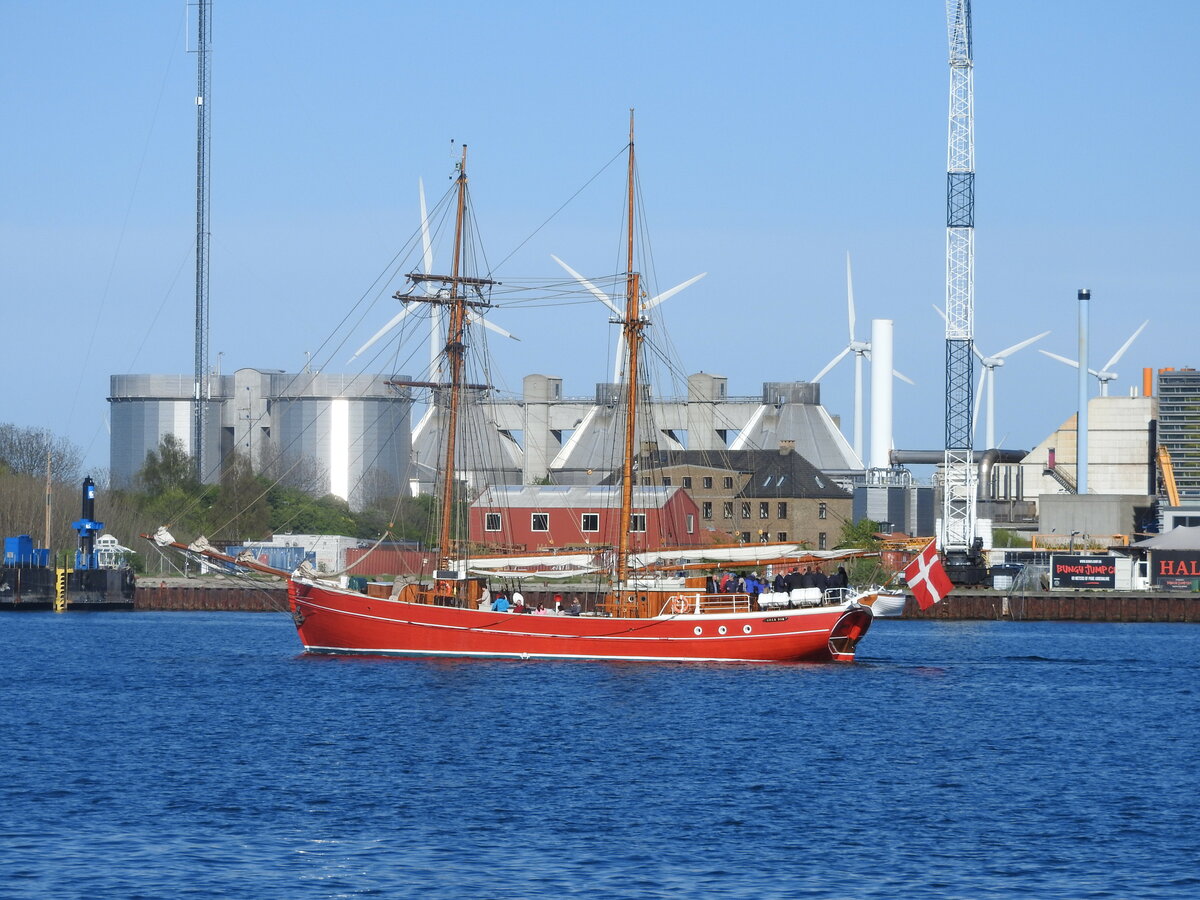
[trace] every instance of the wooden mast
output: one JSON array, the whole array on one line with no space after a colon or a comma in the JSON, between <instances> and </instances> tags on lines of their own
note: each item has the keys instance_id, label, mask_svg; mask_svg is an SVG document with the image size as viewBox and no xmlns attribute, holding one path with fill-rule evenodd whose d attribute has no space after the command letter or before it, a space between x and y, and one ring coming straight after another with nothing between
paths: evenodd
<instances>
[{"instance_id":1,"label":"wooden mast","mask_svg":"<svg viewBox=\"0 0 1200 900\"><path fill-rule=\"evenodd\" d=\"M623 327L627 352L626 367L627 389L622 480L621 509L619 521L616 586L621 591L628 579L633 486L637 411L639 387L638 374L639 352L643 325L641 313L639 275L634 269L635 192L634 114L631 108L628 165L628 208L626 306Z\"/></svg>"},{"instance_id":2,"label":"wooden mast","mask_svg":"<svg viewBox=\"0 0 1200 900\"><path fill-rule=\"evenodd\" d=\"M452 267L447 304L450 312L446 346L445 350L450 366L448 422L444 463L440 529L438 546L441 569L448 568L451 558L452 527L454 508L456 436L465 348L463 341L466 315L465 297L459 291L460 267L463 251L463 234L467 177L466 172L467 147L464 143L457 182L457 209Z\"/></svg>"}]
</instances>

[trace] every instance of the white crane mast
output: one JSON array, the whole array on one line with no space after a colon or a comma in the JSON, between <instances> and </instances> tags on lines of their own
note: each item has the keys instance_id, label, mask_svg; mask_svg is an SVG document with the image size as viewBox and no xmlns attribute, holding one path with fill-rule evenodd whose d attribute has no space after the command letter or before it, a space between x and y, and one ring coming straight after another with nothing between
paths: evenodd
<instances>
[{"instance_id":1,"label":"white crane mast","mask_svg":"<svg viewBox=\"0 0 1200 900\"><path fill-rule=\"evenodd\" d=\"M974 196L973 79L970 0L947 0L950 77L948 144L946 306L946 419L942 529L941 546L948 555L969 553L975 536L976 477L973 458L972 423L973 316Z\"/></svg>"}]
</instances>

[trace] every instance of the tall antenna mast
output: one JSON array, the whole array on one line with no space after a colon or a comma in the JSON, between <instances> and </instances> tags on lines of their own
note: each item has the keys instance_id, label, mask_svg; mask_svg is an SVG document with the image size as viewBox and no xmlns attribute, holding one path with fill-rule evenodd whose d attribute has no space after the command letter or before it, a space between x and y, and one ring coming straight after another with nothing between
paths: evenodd
<instances>
[{"instance_id":1,"label":"tall antenna mast","mask_svg":"<svg viewBox=\"0 0 1200 900\"><path fill-rule=\"evenodd\" d=\"M197 0L197 92L196 97L197 117L196 227L195 344L192 438L192 453L197 480L203 484L206 473L204 454L205 423L210 390L208 374L209 344L209 198L208 171L210 159L209 138L209 95L210 85L209 62L211 31L211 0Z\"/></svg>"},{"instance_id":2,"label":"tall antenna mast","mask_svg":"<svg viewBox=\"0 0 1200 900\"><path fill-rule=\"evenodd\" d=\"M950 75L947 198L946 333L945 447L942 536L942 550L965 563L975 537L976 476L973 464L972 429L974 198L973 75L970 0L947 0Z\"/></svg>"}]
</instances>

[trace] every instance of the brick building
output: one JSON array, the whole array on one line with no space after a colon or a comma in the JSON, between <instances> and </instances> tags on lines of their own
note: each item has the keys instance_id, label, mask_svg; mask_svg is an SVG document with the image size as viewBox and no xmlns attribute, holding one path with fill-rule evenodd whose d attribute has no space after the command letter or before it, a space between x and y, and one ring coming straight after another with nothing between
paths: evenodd
<instances>
[{"instance_id":1,"label":"brick building","mask_svg":"<svg viewBox=\"0 0 1200 900\"><path fill-rule=\"evenodd\" d=\"M471 506L469 513L469 537L474 544L501 546L517 551L558 550L570 548L616 546L621 490L615 486L504 485L488 487ZM711 543L709 532L701 527L698 507L688 493L676 485L634 487L631 538L631 550L641 550L691 546Z\"/></svg>"}]
</instances>

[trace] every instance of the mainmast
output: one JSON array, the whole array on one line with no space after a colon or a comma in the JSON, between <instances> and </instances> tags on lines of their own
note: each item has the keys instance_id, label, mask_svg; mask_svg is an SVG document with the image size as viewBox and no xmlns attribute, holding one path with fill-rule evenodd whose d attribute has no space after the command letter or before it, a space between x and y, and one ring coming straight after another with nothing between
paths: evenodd
<instances>
[{"instance_id":1,"label":"mainmast","mask_svg":"<svg viewBox=\"0 0 1200 900\"><path fill-rule=\"evenodd\" d=\"M619 525L616 580L618 589L628 580L628 560L632 519L633 467L635 450L636 418L639 388L638 371L638 358L644 323L641 313L640 288L640 277L634 268L635 189L634 113L631 109L628 163L628 217L626 299L625 315L622 323L627 353L627 387L621 505Z\"/></svg>"}]
</instances>

